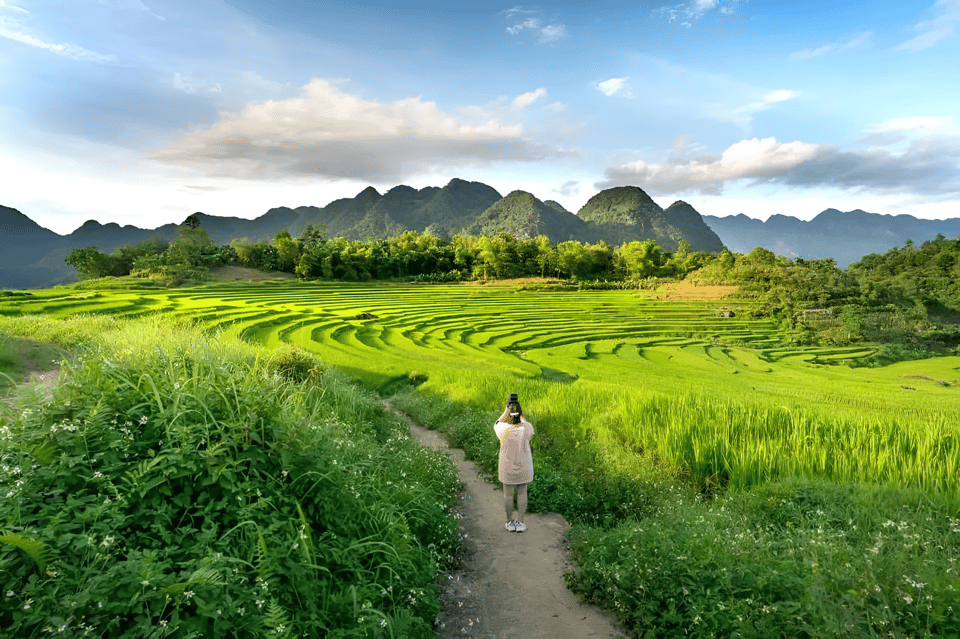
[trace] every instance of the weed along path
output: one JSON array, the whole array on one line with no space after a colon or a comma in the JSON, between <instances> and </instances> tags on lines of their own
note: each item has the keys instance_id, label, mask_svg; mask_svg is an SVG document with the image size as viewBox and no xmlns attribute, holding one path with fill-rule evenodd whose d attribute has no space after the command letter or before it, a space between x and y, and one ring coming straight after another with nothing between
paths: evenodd
<instances>
[{"instance_id":1,"label":"weed along path","mask_svg":"<svg viewBox=\"0 0 960 639\"><path fill-rule=\"evenodd\" d=\"M412 437L434 449L447 451L457 465L465 490L458 508L464 556L461 568L450 576L446 594L442 596L439 631L442 636L452 638L496 639L517 637L563 639L602 639L627 637L616 628L614 618L580 602L564 585L563 574L568 565L562 539L568 524L560 514L526 514L527 531L521 534L506 531L502 492L481 476L477 465L465 459L462 450L449 447L442 435L419 426L400 411L395 411L409 422Z\"/></svg>"}]
</instances>

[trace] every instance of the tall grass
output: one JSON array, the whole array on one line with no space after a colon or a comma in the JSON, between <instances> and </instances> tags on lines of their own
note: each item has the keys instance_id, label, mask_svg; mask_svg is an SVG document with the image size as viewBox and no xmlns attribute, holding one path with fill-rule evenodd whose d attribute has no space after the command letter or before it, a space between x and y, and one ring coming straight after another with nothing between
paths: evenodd
<instances>
[{"instance_id":1,"label":"tall grass","mask_svg":"<svg viewBox=\"0 0 960 639\"><path fill-rule=\"evenodd\" d=\"M401 421L384 414L379 401L309 353L290 347L274 352L154 319L148 321L112 323L105 331L97 320L60 327L43 319L29 324L34 333L75 345L75 358L64 366L50 402L19 396L6 406L0 422L0 582L0 625L10 636L223 637L432 637L437 605L434 576L451 562L458 544L456 522L447 514L460 486L448 459L411 442Z\"/></svg>"}]
</instances>

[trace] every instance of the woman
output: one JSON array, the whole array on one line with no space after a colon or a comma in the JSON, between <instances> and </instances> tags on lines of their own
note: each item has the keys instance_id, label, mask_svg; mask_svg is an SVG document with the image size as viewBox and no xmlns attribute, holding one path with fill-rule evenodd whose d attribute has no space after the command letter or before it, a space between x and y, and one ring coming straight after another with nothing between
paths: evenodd
<instances>
[{"instance_id":1,"label":"woman","mask_svg":"<svg viewBox=\"0 0 960 639\"><path fill-rule=\"evenodd\" d=\"M527 487L533 478L533 466L530 442L534 434L533 426L524 419L517 393L510 393L506 407L494 427L500 443L498 476L503 485L505 510L508 521L505 526L506 530L513 532L523 532L527 529L523 521L527 506Z\"/></svg>"}]
</instances>

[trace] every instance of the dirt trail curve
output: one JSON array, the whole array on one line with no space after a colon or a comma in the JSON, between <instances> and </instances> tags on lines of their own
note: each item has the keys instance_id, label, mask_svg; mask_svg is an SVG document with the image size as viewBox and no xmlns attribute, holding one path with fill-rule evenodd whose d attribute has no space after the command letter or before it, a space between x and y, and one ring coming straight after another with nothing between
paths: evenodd
<instances>
[{"instance_id":1,"label":"dirt trail curve","mask_svg":"<svg viewBox=\"0 0 960 639\"><path fill-rule=\"evenodd\" d=\"M408 421L412 437L434 449L447 451L456 464L465 490L458 509L465 555L462 567L451 576L446 594L441 597L440 634L450 638L496 639L505 638L596 639L625 638L625 634L618 630L613 617L581 603L564 585L563 574L568 566L562 538L568 524L560 514L526 514L527 532L511 533L504 528L505 518L502 491L483 479L476 463L465 460L463 450L450 448L442 435L419 426L399 411L395 411ZM395 410L386 401L387 409Z\"/></svg>"}]
</instances>

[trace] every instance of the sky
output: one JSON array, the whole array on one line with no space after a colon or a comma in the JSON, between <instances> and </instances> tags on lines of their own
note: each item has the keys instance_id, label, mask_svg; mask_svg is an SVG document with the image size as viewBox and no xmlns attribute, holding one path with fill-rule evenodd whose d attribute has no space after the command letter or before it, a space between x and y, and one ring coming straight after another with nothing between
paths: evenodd
<instances>
[{"instance_id":1,"label":"sky","mask_svg":"<svg viewBox=\"0 0 960 639\"><path fill-rule=\"evenodd\" d=\"M382 193L397 185L442 186L454 178L483 182L505 195L518 188L576 211L601 189L637 185L664 207L681 198L705 215L792 216L808 220L827 208L940 219L960 217L960 0L791 2L751 0L595 2L532 4L447 0L363 3L301 0L0 0L0 204L16 208L46 228L66 235L89 219L154 228L199 211L216 216L258 217L274 206L322 206L372 185Z\"/></svg>"}]
</instances>

